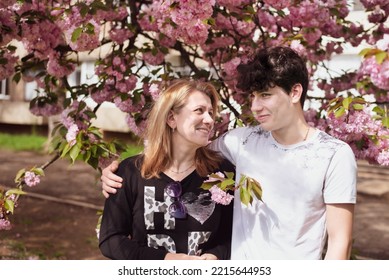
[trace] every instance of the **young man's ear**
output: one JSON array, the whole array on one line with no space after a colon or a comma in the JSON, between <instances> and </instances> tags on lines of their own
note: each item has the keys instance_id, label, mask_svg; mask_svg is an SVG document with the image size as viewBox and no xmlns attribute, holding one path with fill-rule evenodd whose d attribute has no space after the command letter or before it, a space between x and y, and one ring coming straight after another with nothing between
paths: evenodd
<instances>
[{"instance_id":1,"label":"young man's ear","mask_svg":"<svg viewBox=\"0 0 389 280\"><path fill-rule=\"evenodd\" d=\"M296 84L292 87L290 95L291 98L293 103L300 103L300 99L303 91L303 89L302 85L298 83L299 84Z\"/></svg>"}]
</instances>

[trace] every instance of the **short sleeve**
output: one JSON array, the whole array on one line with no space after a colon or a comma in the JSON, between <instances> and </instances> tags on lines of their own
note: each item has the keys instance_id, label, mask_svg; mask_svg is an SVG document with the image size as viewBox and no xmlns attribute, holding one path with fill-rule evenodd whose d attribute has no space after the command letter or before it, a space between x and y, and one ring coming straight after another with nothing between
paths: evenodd
<instances>
[{"instance_id":1,"label":"short sleeve","mask_svg":"<svg viewBox=\"0 0 389 280\"><path fill-rule=\"evenodd\" d=\"M324 201L326 204L335 203L356 203L356 191L357 171L357 167L356 163L355 156L348 144L345 144L336 151L331 161L325 178L324 189Z\"/></svg>"}]
</instances>

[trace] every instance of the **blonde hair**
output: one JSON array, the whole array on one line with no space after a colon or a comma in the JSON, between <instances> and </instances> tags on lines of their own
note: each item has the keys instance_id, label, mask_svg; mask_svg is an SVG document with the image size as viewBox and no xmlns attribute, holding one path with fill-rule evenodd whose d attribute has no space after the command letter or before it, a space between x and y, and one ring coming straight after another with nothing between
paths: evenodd
<instances>
[{"instance_id":1,"label":"blonde hair","mask_svg":"<svg viewBox=\"0 0 389 280\"><path fill-rule=\"evenodd\" d=\"M188 95L195 91L199 91L207 95L211 100L214 113L218 111L218 106L219 98L216 90L212 84L206 82L183 80L178 80L171 85L162 93L154 104L148 116L147 125L144 136L147 141L144 152L143 162L141 168L141 175L145 178L159 177L160 173L171 165L173 161L172 154L172 129L167 123L168 117L170 112L179 113L181 109L185 106ZM217 168L222 159L220 155L216 152L211 150L207 147L201 147L196 150L195 159L196 170L200 176L204 177Z\"/></svg>"}]
</instances>

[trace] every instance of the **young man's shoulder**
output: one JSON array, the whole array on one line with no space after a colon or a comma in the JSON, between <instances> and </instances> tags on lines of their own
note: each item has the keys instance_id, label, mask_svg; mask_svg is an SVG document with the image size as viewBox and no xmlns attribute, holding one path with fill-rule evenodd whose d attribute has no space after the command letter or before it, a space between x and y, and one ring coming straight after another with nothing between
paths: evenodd
<instances>
[{"instance_id":1,"label":"young man's shoulder","mask_svg":"<svg viewBox=\"0 0 389 280\"><path fill-rule=\"evenodd\" d=\"M335 154L349 155L350 157L354 157L354 153L350 145L344 141L333 136L323 131L319 131L318 139L317 142L319 146L320 147L325 149L330 150Z\"/></svg>"},{"instance_id":2,"label":"young man's shoulder","mask_svg":"<svg viewBox=\"0 0 389 280\"><path fill-rule=\"evenodd\" d=\"M333 136L323 131L319 130L318 137L320 143L326 144L330 144L338 146L348 146L348 144L344 141Z\"/></svg>"},{"instance_id":3,"label":"young man's shoulder","mask_svg":"<svg viewBox=\"0 0 389 280\"><path fill-rule=\"evenodd\" d=\"M266 132L266 131L261 128L261 127L257 125L253 126L249 125L251 126L238 127L231 129L228 131L227 131L225 135L229 135L246 136L252 134L258 134L260 135Z\"/></svg>"}]
</instances>

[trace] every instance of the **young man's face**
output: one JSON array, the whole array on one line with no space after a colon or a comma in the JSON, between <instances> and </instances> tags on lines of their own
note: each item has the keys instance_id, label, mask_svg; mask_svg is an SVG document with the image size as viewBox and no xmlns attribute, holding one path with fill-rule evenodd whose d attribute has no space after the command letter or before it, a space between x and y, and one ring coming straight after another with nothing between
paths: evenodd
<instances>
[{"instance_id":1,"label":"young man's face","mask_svg":"<svg viewBox=\"0 0 389 280\"><path fill-rule=\"evenodd\" d=\"M252 93L251 100L251 110L255 118L259 123L261 127L265 130L270 131L281 129L287 126L293 115L294 106L294 102L290 96L280 87L277 86L260 92L256 91Z\"/></svg>"}]
</instances>

